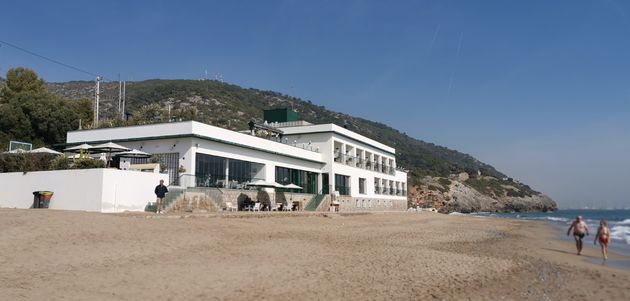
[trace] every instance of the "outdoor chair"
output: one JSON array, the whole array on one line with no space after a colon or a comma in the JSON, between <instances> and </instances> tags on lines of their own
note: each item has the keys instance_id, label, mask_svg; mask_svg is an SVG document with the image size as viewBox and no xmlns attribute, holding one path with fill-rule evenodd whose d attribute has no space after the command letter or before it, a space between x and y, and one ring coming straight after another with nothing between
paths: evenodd
<instances>
[{"instance_id":1,"label":"outdoor chair","mask_svg":"<svg viewBox=\"0 0 630 301\"><path fill-rule=\"evenodd\" d=\"M282 203L275 203L275 207L274 205L271 209L271 211L279 211L279 210L282 205Z\"/></svg>"},{"instance_id":2,"label":"outdoor chair","mask_svg":"<svg viewBox=\"0 0 630 301\"><path fill-rule=\"evenodd\" d=\"M292 204L288 204L283 207L283 211L292 211Z\"/></svg>"},{"instance_id":3,"label":"outdoor chair","mask_svg":"<svg viewBox=\"0 0 630 301\"><path fill-rule=\"evenodd\" d=\"M224 210L229 211L237 211L237 207L236 207L231 203L233 202L226 202L226 206L225 206Z\"/></svg>"},{"instance_id":4,"label":"outdoor chair","mask_svg":"<svg viewBox=\"0 0 630 301\"><path fill-rule=\"evenodd\" d=\"M261 203L255 203L252 209L250 210L253 211L260 211Z\"/></svg>"}]
</instances>

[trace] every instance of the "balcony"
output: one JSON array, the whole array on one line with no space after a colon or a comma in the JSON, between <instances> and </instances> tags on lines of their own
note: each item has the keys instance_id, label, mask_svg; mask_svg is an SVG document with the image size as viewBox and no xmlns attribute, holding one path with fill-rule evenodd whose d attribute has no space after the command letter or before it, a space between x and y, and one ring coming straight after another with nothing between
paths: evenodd
<instances>
[{"instance_id":1,"label":"balcony","mask_svg":"<svg viewBox=\"0 0 630 301\"><path fill-rule=\"evenodd\" d=\"M345 161L344 159L345 164L350 166L354 166L355 159L356 158L348 154L346 154L345 156L344 154Z\"/></svg>"},{"instance_id":2,"label":"balcony","mask_svg":"<svg viewBox=\"0 0 630 301\"><path fill-rule=\"evenodd\" d=\"M365 160L361 158L356 158L355 165L355 167L362 168L363 168Z\"/></svg>"},{"instance_id":3,"label":"balcony","mask_svg":"<svg viewBox=\"0 0 630 301\"><path fill-rule=\"evenodd\" d=\"M375 190L374 193L377 194L381 194L381 190L382 191L380 186L375 186Z\"/></svg>"},{"instance_id":4,"label":"balcony","mask_svg":"<svg viewBox=\"0 0 630 301\"><path fill-rule=\"evenodd\" d=\"M335 152L334 158L334 162L341 163L342 161L342 156L341 154L337 152L336 154Z\"/></svg>"}]
</instances>

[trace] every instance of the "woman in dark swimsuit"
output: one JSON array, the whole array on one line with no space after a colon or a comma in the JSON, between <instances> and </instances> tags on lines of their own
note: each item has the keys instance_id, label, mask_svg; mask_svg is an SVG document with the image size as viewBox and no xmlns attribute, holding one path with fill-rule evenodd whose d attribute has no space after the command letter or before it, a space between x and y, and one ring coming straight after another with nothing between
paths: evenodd
<instances>
[{"instance_id":1,"label":"woman in dark swimsuit","mask_svg":"<svg viewBox=\"0 0 630 301\"><path fill-rule=\"evenodd\" d=\"M604 261L607 261L608 256L607 255L608 243L609 245L610 239L610 230L607 225L607 221L605 220L601 220L595 237L594 244L596 244L598 240L599 241Z\"/></svg>"}]
</instances>

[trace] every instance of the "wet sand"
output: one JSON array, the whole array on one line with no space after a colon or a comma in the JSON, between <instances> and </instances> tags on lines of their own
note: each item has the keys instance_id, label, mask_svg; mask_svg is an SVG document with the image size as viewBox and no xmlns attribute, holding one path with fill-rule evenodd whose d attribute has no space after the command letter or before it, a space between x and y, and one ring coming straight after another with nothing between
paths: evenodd
<instances>
[{"instance_id":1,"label":"wet sand","mask_svg":"<svg viewBox=\"0 0 630 301\"><path fill-rule=\"evenodd\" d=\"M574 245L553 239L556 230L541 222L449 216L430 213L400 213L345 215L332 214L252 213L184 215L108 214L46 210L0 209L0 299L7 300L270 300L390 300L394 299L499 300L630 300L630 272L591 263L600 256L599 249L587 244L583 256L574 255ZM612 260L630 260L625 257L613 256Z\"/></svg>"}]
</instances>

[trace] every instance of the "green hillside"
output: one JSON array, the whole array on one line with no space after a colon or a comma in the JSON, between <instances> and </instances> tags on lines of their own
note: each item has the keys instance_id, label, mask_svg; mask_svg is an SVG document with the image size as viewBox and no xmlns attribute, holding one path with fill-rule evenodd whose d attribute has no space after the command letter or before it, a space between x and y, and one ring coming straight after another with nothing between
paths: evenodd
<instances>
[{"instance_id":1,"label":"green hillside","mask_svg":"<svg viewBox=\"0 0 630 301\"><path fill-rule=\"evenodd\" d=\"M384 124L332 111L307 101L276 92L242 88L238 86L215 81L177 80L147 80L147 81L127 83L127 111L131 113L138 112L156 104L165 111L170 102L172 116L182 116L186 119L192 119L223 127L239 130L246 129L248 121L252 118L261 121L263 109L282 107L292 107L299 112L301 118L312 123L334 123L338 125L345 125L349 129L393 147L397 149L399 165L409 169L415 177L427 175L443 176L464 171L475 175L478 170L483 174L501 178L505 176L489 165L479 161L469 155L440 146L413 138ZM93 82L70 82L49 85L49 90L64 97L77 99L91 97ZM112 118L117 110L118 83L104 84L102 115ZM164 122L167 118L161 111L151 122Z\"/></svg>"},{"instance_id":2,"label":"green hillside","mask_svg":"<svg viewBox=\"0 0 630 301\"><path fill-rule=\"evenodd\" d=\"M248 121L253 118L261 123L263 109L292 107L299 112L300 118L312 123L334 123L396 148L398 165L410 170L410 184L419 184L426 176L443 177L462 172L475 175L480 171L482 175L502 179L506 176L489 165L479 161L469 155L411 137L384 124L332 111L308 101L276 92L253 89L211 80L207 81L191 80L148 80L126 83L127 112L132 118L123 122L118 111L118 83L101 83L101 127L119 126L127 124L140 124L166 122L170 119L185 120L194 120L234 130L246 130ZM0 145L5 147L9 139L32 141L36 146L63 142L63 136L58 134L70 128L77 128L80 118L84 127L91 127L91 115L87 107L94 94L94 83L85 81L45 84L47 92L44 96L37 97L54 106L65 108L67 122L60 122L47 132L38 125L36 115L29 115L9 122L6 117L0 130ZM10 99L5 95L5 102L0 108L9 114L17 106L22 106L21 111L27 113L32 111L30 107L39 107L36 99L25 102ZM483 193L487 190L498 196L504 194L485 182L471 181L471 187ZM18 121L25 122L24 130L17 131L10 125ZM532 193L537 193L523 184L511 183ZM73 107L82 109L79 114L66 112ZM32 103L27 108L21 103ZM74 107L73 103L81 104Z\"/></svg>"}]
</instances>

